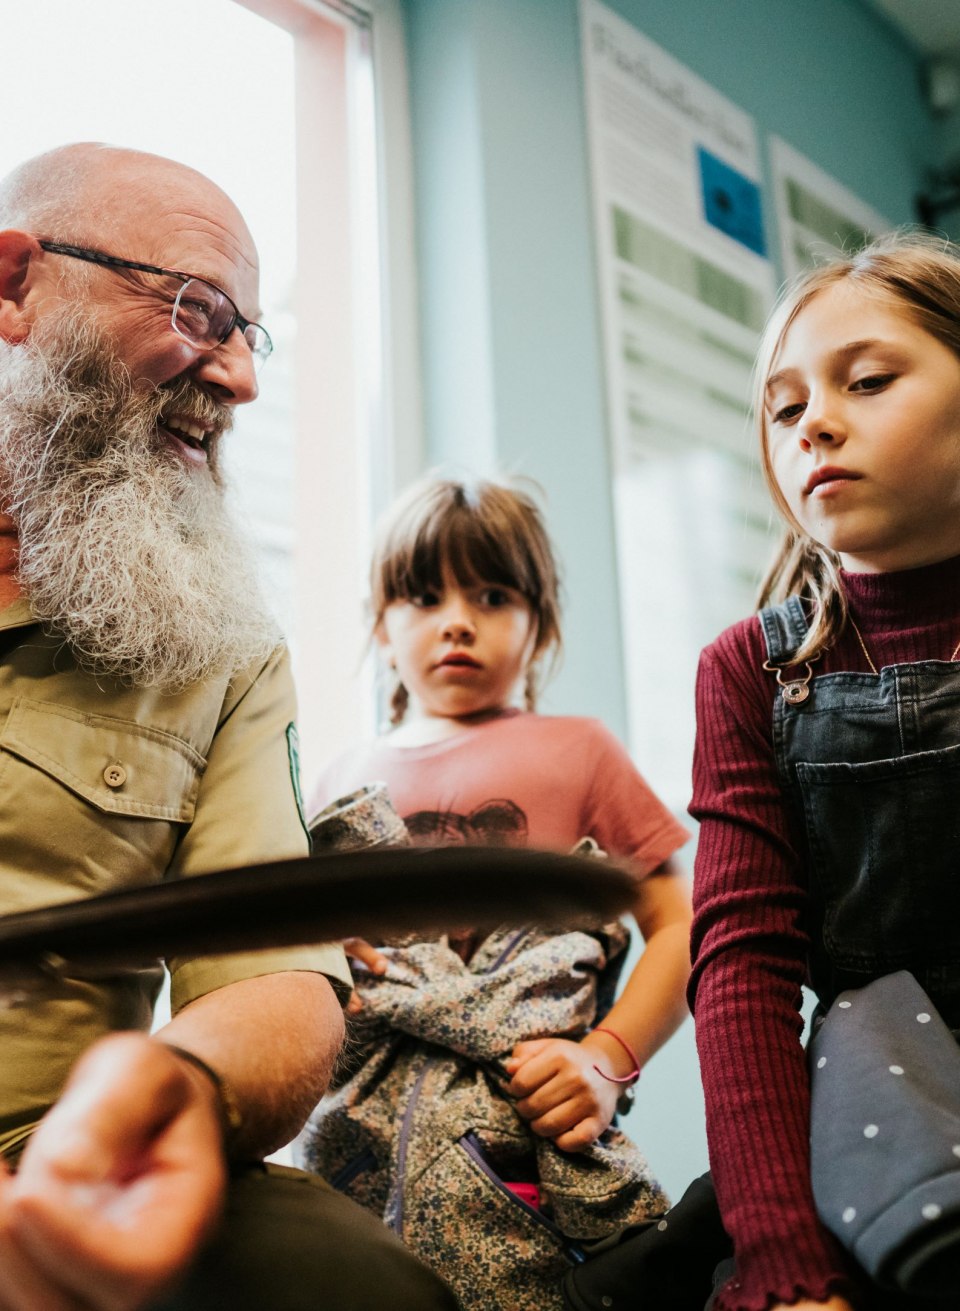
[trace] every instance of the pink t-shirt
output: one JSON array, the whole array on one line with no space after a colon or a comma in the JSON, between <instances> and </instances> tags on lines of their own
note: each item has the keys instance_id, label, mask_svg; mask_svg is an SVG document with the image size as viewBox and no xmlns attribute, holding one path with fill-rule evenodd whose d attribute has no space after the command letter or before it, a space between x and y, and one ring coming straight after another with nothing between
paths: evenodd
<instances>
[{"instance_id":1,"label":"pink t-shirt","mask_svg":"<svg viewBox=\"0 0 960 1311\"><path fill-rule=\"evenodd\" d=\"M579 717L554 717L511 710L451 737L425 746L394 747L387 736L367 742L339 756L324 772L311 798L308 814L367 783L385 781L393 806L404 819L415 842L472 845L507 845L566 851L587 835L612 855L632 857L645 874L660 865L688 839L689 833L652 792L617 739L597 720Z\"/></svg>"}]
</instances>

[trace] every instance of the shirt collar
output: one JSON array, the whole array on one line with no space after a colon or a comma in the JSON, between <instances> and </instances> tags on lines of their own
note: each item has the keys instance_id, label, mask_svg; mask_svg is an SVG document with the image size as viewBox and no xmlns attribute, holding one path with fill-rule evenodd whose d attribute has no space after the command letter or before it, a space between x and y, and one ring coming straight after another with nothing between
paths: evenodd
<instances>
[{"instance_id":1,"label":"shirt collar","mask_svg":"<svg viewBox=\"0 0 960 1311\"><path fill-rule=\"evenodd\" d=\"M30 601L25 597L21 597L0 611L0 630L4 630L27 626L38 622Z\"/></svg>"}]
</instances>

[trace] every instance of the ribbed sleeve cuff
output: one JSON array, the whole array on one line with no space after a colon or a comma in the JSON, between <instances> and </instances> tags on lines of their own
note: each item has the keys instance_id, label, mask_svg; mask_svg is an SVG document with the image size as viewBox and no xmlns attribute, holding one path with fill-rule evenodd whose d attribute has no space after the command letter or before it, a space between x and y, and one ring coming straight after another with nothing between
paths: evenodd
<instances>
[{"instance_id":1,"label":"ribbed sleeve cuff","mask_svg":"<svg viewBox=\"0 0 960 1311\"><path fill-rule=\"evenodd\" d=\"M780 1303L789 1305L803 1299L823 1301L834 1295L840 1295L857 1305L857 1283L848 1270L839 1248L825 1232L805 1236L794 1234L786 1241L756 1247L738 1260L737 1272L717 1293L710 1311L766 1311Z\"/></svg>"}]
</instances>

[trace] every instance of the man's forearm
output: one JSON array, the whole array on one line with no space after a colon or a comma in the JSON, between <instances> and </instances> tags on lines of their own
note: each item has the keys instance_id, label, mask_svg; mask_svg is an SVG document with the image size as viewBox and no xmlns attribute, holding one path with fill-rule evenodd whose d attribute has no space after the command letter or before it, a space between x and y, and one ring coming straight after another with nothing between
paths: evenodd
<instances>
[{"instance_id":1,"label":"man's forearm","mask_svg":"<svg viewBox=\"0 0 960 1311\"><path fill-rule=\"evenodd\" d=\"M276 1150L294 1137L328 1085L344 1031L342 1011L330 983L323 975L299 971L265 975L232 983L199 998L183 1008L156 1036L195 1053L224 1078L239 1108L242 1124L229 1145L233 1156L254 1160Z\"/></svg>"}]
</instances>

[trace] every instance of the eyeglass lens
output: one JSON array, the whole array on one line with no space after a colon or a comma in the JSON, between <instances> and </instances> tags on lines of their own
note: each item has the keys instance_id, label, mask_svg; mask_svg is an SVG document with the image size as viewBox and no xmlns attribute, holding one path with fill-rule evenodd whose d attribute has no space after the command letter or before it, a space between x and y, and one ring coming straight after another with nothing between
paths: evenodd
<instances>
[{"instance_id":1,"label":"eyeglass lens","mask_svg":"<svg viewBox=\"0 0 960 1311\"><path fill-rule=\"evenodd\" d=\"M190 279L181 287L174 303L172 325L175 331L194 344L205 347L213 347L225 340L237 322L235 308L229 298L216 287L199 279ZM273 348L268 335L260 325L251 323L243 329L243 335L259 369Z\"/></svg>"}]
</instances>

